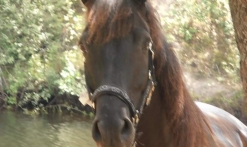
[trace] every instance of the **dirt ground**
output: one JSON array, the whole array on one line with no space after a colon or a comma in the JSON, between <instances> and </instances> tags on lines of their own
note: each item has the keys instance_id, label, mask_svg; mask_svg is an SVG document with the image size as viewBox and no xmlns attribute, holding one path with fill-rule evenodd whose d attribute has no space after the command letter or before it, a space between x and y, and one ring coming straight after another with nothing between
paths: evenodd
<instances>
[{"instance_id":1,"label":"dirt ground","mask_svg":"<svg viewBox=\"0 0 247 147\"><path fill-rule=\"evenodd\" d=\"M233 96L237 92L241 90L241 83L232 85L228 85L224 83L222 83L212 78L205 77L203 78L195 78L197 77L188 72L184 72L184 79L188 89L192 95L198 97L195 99L203 101L206 97L207 98L213 97L220 94L225 97L229 97Z\"/></svg>"}]
</instances>

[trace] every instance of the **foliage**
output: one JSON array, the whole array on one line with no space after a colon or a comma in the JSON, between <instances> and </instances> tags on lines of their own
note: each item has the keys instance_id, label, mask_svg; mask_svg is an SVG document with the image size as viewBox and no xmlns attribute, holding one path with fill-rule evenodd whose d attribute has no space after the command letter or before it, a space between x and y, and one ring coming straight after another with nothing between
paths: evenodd
<instances>
[{"instance_id":1,"label":"foliage","mask_svg":"<svg viewBox=\"0 0 247 147\"><path fill-rule=\"evenodd\" d=\"M186 69L194 73L198 73L199 76L214 77L219 81L224 81L228 83L234 83L239 79L236 73L239 71L239 56L234 37L234 31L230 14L229 5L227 0L196 0L190 1L182 0L172 1L172 3L167 7L160 7L161 21L166 33L169 40L176 43L175 46L180 56L182 62Z\"/></svg>"},{"instance_id":2,"label":"foliage","mask_svg":"<svg viewBox=\"0 0 247 147\"><path fill-rule=\"evenodd\" d=\"M8 94L8 104L21 104L31 100L34 106L36 105L40 99L48 100L56 91L65 92L78 95L82 92L81 88L84 83L82 79L83 75L82 63L83 59L77 45L78 36L81 31L78 26L82 26L81 16L77 16L82 12L77 6L81 7L80 0L48 1L44 0L6 0L0 2L0 33L0 51L0 68L3 72L0 72L3 82L4 89Z\"/></svg>"}]
</instances>

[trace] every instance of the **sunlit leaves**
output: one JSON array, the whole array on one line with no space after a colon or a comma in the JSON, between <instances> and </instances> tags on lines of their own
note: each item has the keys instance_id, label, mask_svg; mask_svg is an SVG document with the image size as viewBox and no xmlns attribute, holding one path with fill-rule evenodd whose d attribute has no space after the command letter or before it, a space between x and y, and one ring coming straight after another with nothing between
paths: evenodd
<instances>
[{"instance_id":1,"label":"sunlit leaves","mask_svg":"<svg viewBox=\"0 0 247 147\"><path fill-rule=\"evenodd\" d=\"M9 95L11 103L16 103L10 98L22 98L21 102L26 102L31 100L35 105L40 98L47 100L54 94L55 90L63 92L68 92L79 95L82 90L78 88L83 83L82 76L80 72L82 67L80 63L77 63L79 59L70 58L69 54L81 54L78 50L77 46L77 41L83 26L80 14L74 10L81 11L80 9L75 9L74 6L80 5L80 0L49 1L45 0L7 0L3 1L0 1L0 45L0 67L3 72L2 76L5 82L4 89ZM72 66L67 63L76 64L72 74L70 71ZM69 72L69 76L65 77L62 76L65 72ZM21 97L16 95L19 93L23 93ZM61 86L62 83L68 86ZM69 92L67 87L70 87ZM65 52L69 50L72 52Z\"/></svg>"},{"instance_id":2,"label":"sunlit leaves","mask_svg":"<svg viewBox=\"0 0 247 147\"><path fill-rule=\"evenodd\" d=\"M184 65L190 68L194 72L199 72L205 76L213 77L218 76L222 77L225 81L235 77L237 72L239 68L239 54L236 45L234 36L234 31L230 14L229 5L227 0L196 0L190 1L182 0L178 0L173 2L169 6L165 7L160 6L161 21L168 39L176 44L176 48Z\"/></svg>"}]
</instances>

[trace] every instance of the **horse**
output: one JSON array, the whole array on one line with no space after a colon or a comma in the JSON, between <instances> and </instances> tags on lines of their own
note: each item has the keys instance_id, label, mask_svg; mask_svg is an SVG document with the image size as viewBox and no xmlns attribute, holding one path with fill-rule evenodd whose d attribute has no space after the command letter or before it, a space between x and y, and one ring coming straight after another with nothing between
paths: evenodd
<instances>
[{"instance_id":1,"label":"horse","mask_svg":"<svg viewBox=\"0 0 247 147\"><path fill-rule=\"evenodd\" d=\"M79 40L79 45L83 53L85 59L84 64L85 80L90 100L94 103L95 111L94 120L92 126L92 136L98 147L247 147L247 127L240 121L232 115L223 110L211 105L199 102L194 102L190 96L183 79L183 75L178 58L176 56L171 44L167 42L156 12L149 1L145 0L81 0L87 9L86 14L86 26Z\"/></svg>"}]
</instances>

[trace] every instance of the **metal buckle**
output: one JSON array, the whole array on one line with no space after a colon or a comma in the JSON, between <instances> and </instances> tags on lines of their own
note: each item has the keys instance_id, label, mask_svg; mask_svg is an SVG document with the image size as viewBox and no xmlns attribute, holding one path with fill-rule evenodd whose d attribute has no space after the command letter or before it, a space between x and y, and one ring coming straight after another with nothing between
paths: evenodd
<instances>
[{"instance_id":1,"label":"metal buckle","mask_svg":"<svg viewBox=\"0 0 247 147\"><path fill-rule=\"evenodd\" d=\"M138 110L137 109L134 117L132 117L132 121L136 126L139 122L139 120L140 114Z\"/></svg>"},{"instance_id":2,"label":"metal buckle","mask_svg":"<svg viewBox=\"0 0 247 147\"><path fill-rule=\"evenodd\" d=\"M152 55L152 60L154 60L154 52L152 46L153 42L151 40L149 43L149 49Z\"/></svg>"},{"instance_id":3,"label":"metal buckle","mask_svg":"<svg viewBox=\"0 0 247 147\"><path fill-rule=\"evenodd\" d=\"M154 83L151 79L151 88L148 94L146 101L146 106L148 106L150 104L151 100L152 94L155 88Z\"/></svg>"}]
</instances>

